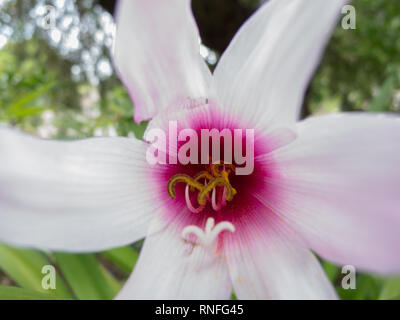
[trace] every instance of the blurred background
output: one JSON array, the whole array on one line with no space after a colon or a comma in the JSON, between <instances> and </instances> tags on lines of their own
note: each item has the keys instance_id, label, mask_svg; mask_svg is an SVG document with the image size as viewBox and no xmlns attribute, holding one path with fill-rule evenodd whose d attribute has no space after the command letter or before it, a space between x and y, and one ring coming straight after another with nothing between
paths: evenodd
<instances>
[{"instance_id":1,"label":"blurred background","mask_svg":"<svg viewBox=\"0 0 400 320\"><path fill-rule=\"evenodd\" d=\"M115 1L85 0L80 1L68 0L0 0L0 123L11 125L43 138L72 139L94 136L125 136L141 138L147 123L134 124L132 113L134 109L126 91L117 77L111 61L111 53L115 31L114 14ZM356 29L344 30L338 25L329 43L316 74L307 90L302 110L302 117L338 111L400 112L400 2L396 0L354 0L352 4L356 10ZM112 299L126 279L135 264L141 245L139 241L133 245L96 254L68 254L13 248L0 243L0 299L46 299L50 298L73 299ZM192 0L192 8L202 36L201 54L211 69L215 68L220 56L241 24L260 6L263 1L253 0ZM340 287L343 276L340 268L322 260L327 274L343 299L400 299L400 277L381 277L376 275L357 273L357 290L344 290ZM57 268L57 290L44 290L42 286L42 266L49 264Z\"/></svg>"}]
</instances>

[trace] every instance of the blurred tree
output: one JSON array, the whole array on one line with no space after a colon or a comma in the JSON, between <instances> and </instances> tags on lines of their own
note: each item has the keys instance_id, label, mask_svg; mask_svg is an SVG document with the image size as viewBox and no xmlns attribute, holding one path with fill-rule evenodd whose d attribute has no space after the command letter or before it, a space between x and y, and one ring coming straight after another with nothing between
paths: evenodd
<instances>
[{"instance_id":1,"label":"blurred tree","mask_svg":"<svg viewBox=\"0 0 400 320\"><path fill-rule=\"evenodd\" d=\"M262 1L256 0L192 0L192 8L194 16L198 25L202 41L206 46L219 53L223 52L229 44L231 39L239 28L258 7ZM100 5L111 14L114 14L115 8L116 0L97 0Z\"/></svg>"},{"instance_id":2,"label":"blurred tree","mask_svg":"<svg viewBox=\"0 0 400 320\"><path fill-rule=\"evenodd\" d=\"M372 111L399 111L396 100L400 85L400 37L400 2L394 0L390 1L384 0L356 0L351 3L356 8L357 20L356 30L345 30L338 26L329 44L317 73L313 80L308 98L309 106L303 106L310 109L305 113L320 111L325 108L325 112L340 109L347 111L357 110Z\"/></svg>"},{"instance_id":3,"label":"blurred tree","mask_svg":"<svg viewBox=\"0 0 400 320\"><path fill-rule=\"evenodd\" d=\"M78 137L109 132L110 127L119 134L140 134L136 127L129 125L131 118L127 109L117 111L112 94L124 91L111 66L110 51L114 29L112 18L116 1L92 0L79 1L67 0L60 1L50 0L3 1L0 17L0 33L8 34L8 44L2 51L2 88L10 88L1 92L2 106L10 105L10 99L37 90L55 78L54 86L45 92L46 99L41 100L42 109L37 108L38 100L25 108L30 111L19 112L16 117L5 116L5 106L0 112L0 116L33 131L39 124L41 111L49 109L57 113L56 136L61 137ZM339 26L333 35L317 73L307 93L303 108L303 117L318 112L328 112L341 109L348 110L395 111L399 109L399 53L400 6L397 1L371 0L354 0L357 16L357 30L344 30ZM250 0L192 0L194 15L198 23L203 43L219 56L225 49L238 28L257 8L264 1ZM42 28L43 5L53 5L57 10L55 25L52 29ZM129 101L127 94L118 93L120 100L123 95ZM91 117L86 117L87 109L91 109ZM97 118L92 116L97 112ZM94 99L91 103L89 97Z\"/></svg>"},{"instance_id":4,"label":"blurred tree","mask_svg":"<svg viewBox=\"0 0 400 320\"><path fill-rule=\"evenodd\" d=\"M334 33L317 74L307 91L302 110L302 119L317 111L326 112L341 109L345 111L359 110L384 111L398 111L400 107L400 102L392 101L396 98L400 82L399 77L400 55L400 43L398 35L400 34L400 3L395 0L353 0L352 5L356 8L357 22L357 30L344 30L339 26ZM251 0L192 0L192 9L199 28L203 44L220 55L226 48L238 29L263 1ZM112 14L116 1L99 0L100 4Z\"/></svg>"}]
</instances>

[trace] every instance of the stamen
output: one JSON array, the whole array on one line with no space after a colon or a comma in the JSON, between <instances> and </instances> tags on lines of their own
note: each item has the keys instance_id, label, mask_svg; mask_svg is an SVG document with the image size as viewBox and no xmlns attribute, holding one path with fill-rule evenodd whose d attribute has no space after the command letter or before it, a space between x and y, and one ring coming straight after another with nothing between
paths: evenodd
<instances>
[{"instance_id":1,"label":"stamen","mask_svg":"<svg viewBox=\"0 0 400 320\"><path fill-rule=\"evenodd\" d=\"M198 181L204 178L204 185L205 187L210 179L211 181L214 177L208 172L206 171L202 171L200 172L193 177L194 181L200 182ZM189 190L194 191L194 188L192 187L189 188L191 189Z\"/></svg>"},{"instance_id":2,"label":"stamen","mask_svg":"<svg viewBox=\"0 0 400 320\"><path fill-rule=\"evenodd\" d=\"M173 199L176 198L175 187L176 183L183 182L190 186L195 188L199 190L200 192L203 188L203 184L202 186L200 183L189 176L185 174L175 174L168 182L167 187L168 193Z\"/></svg>"},{"instance_id":3,"label":"stamen","mask_svg":"<svg viewBox=\"0 0 400 320\"><path fill-rule=\"evenodd\" d=\"M197 181L201 179L201 178L205 178L207 180L212 180L214 177L208 172L206 171L202 171L200 172L194 176L194 180Z\"/></svg>"},{"instance_id":4,"label":"stamen","mask_svg":"<svg viewBox=\"0 0 400 320\"><path fill-rule=\"evenodd\" d=\"M225 186L227 190L226 199L228 201L232 201L233 197L236 192L225 178L220 177L216 178L215 178L209 182L210 183L201 190L200 191L198 195L198 202L200 205L204 203L208 194L216 187L219 186Z\"/></svg>"},{"instance_id":5,"label":"stamen","mask_svg":"<svg viewBox=\"0 0 400 320\"><path fill-rule=\"evenodd\" d=\"M235 170L235 166L232 164L226 163L222 163L218 162L211 165L211 170L212 174L216 177L222 176L222 175L224 172L228 174L228 175L233 171ZM218 169L222 167L222 171ZM225 169L228 168L228 170Z\"/></svg>"},{"instance_id":6,"label":"stamen","mask_svg":"<svg viewBox=\"0 0 400 320\"><path fill-rule=\"evenodd\" d=\"M194 234L197 238L198 243L206 247L211 246L220 233L226 230L233 232L235 232L235 228L233 224L227 221L219 222L216 226L214 218L209 217L206 222L205 228L204 232L200 227L194 225L190 225L185 227L182 231L182 239L188 240L187 236L190 234Z\"/></svg>"}]
</instances>

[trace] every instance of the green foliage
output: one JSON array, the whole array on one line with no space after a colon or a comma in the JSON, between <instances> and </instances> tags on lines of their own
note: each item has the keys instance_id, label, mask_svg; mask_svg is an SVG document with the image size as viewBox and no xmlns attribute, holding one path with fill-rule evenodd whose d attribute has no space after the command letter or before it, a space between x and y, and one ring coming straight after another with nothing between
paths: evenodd
<instances>
[{"instance_id":1,"label":"green foliage","mask_svg":"<svg viewBox=\"0 0 400 320\"><path fill-rule=\"evenodd\" d=\"M400 278L398 275L397 277L393 277L383 280L383 283L382 288L379 294L379 299L382 300L389 300L387 299L394 300L400 300Z\"/></svg>"},{"instance_id":2,"label":"green foliage","mask_svg":"<svg viewBox=\"0 0 400 320\"><path fill-rule=\"evenodd\" d=\"M323 59L316 75L313 80L308 99L308 107L311 112L327 112L320 108L325 100L334 97L339 97L342 110L347 111L359 110L368 111L398 111L400 107L392 102L400 86L400 43L397 38L400 33L400 5L398 1L376 0L354 0L351 4L356 8L356 29L343 30L340 26L336 29L324 55Z\"/></svg>"},{"instance_id":3,"label":"green foliage","mask_svg":"<svg viewBox=\"0 0 400 320\"><path fill-rule=\"evenodd\" d=\"M382 281L373 276L365 274L358 274L356 281L356 289L348 289L346 290L339 286L337 289L339 295L341 299L350 300L362 300L366 299L370 300L374 300L378 299L379 290L382 284Z\"/></svg>"},{"instance_id":4,"label":"green foliage","mask_svg":"<svg viewBox=\"0 0 400 320\"><path fill-rule=\"evenodd\" d=\"M93 254L79 254L59 253L55 253L55 257L56 261L72 290L75 296L79 299L89 300L104 299L112 299L118 292L121 287L117 281L101 266L99 262Z\"/></svg>"},{"instance_id":5,"label":"green foliage","mask_svg":"<svg viewBox=\"0 0 400 320\"><path fill-rule=\"evenodd\" d=\"M371 112L381 112L390 111L391 99L394 92L396 88L396 78L393 74L384 81L376 96L373 99L370 105L369 110Z\"/></svg>"},{"instance_id":6,"label":"green foliage","mask_svg":"<svg viewBox=\"0 0 400 320\"><path fill-rule=\"evenodd\" d=\"M46 253L28 249L16 248L0 244L0 270L7 274L19 288L0 285L0 299L70 299L74 298L87 300L106 299L113 299L122 287L122 283L116 278L117 270L113 273L105 267L104 260L93 254ZM106 264L112 263L123 272L124 278L131 272L138 257L137 251L130 247L122 247L103 252L101 255L107 258L109 262ZM42 280L45 274L42 272L42 268L47 265L52 265L57 266L56 283L56 289L44 289L42 286Z\"/></svg>"},{"instance_id":7,"label":"green foliage","mask_svg":"<svg viewBox=\"0 0 400 320\"><path fill-rule=\"evenodd\" d=\"M102 252L102 256L103 255L121 269L128 274L131 272L138 258L138 252L134 249L128 246L123 247L117 248Z\"/></svg>"},{"instance_id":8,"label":"green foliage","mask_svg":"<svg viewBox=\"0 0 400 320\"><path fill-rule=\"evenodd\" d=\"M338 279L339 273L340 271L338 266L331 263L327 261L322 261L322 265L327 276L332 283L333 283Z\"/></svg>"},{"instance_id":9,"label":"green foliage","mask_svg":"<svg viewBox=\"0 0 400 320\"><path fill-rule=\"evenodd\" d=\"M3 116L5 120L10 122L15 121L19 118L24 117L40 114L46 110L46 108L33 104L37 99L45 93L50 90L54 83L48 83L28 93L21 96L21 97L4 108Z\"/></svg>"},{"instance_id":10,"label":"green foliage","mask_svg":"<svg viewBox=\"0 0 400 320\"><path fill-rule=\"evenodd\" d=\"M12 286L4 286L0 285L0 300L57 300L61 299L52 295L43 293L36 291L25 289L20 288Z\"/></svg>"},{"instance_id":11,"label":"green foliage","mask_svg":"<svg viewBox=\"0 0 400 320\"><path fill-rule=\"evenodd\" d=\"M68 290L61 277L57 275L56 280L57 285L55 290L46 290L42 288L42 280L43 276L42 271L43 266L52 264L44 253L32 250L26 249L15 248L1 244L0 245L0 268L16 283L23 288L47 293L60 298L72 298Z\"/></svg>"}]
</instances>

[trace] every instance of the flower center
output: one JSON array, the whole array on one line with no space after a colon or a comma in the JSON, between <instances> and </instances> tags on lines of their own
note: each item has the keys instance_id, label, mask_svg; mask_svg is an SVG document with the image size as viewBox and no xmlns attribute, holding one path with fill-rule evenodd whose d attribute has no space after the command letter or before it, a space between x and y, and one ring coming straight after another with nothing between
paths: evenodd
<instances>
[{"instance_id":1,"label":"flower center","mask_svg":"<svg viewBox=\"0 0 400 320\"><path fill-rule=\"evenodd\" d=\"M233 164L225 163L220 161L206 166L206 170L197 173L193 178L186 174L176 174L169 179L167 186L167 190L170 197L174 199L176 198L175 185L178 183L186 183L185 196L186 204L189 210L194 213L200 213L205 207L207 202L211 202L212 210L219 211L224 206L226 205L226 201L231 201L237 192L230 183L229 178L229 174L235 170L235 166ZM197 197L198 207L194 207L190 198L190 192L194 192L197 188L198 193Z\"/></svg>"}]
</instances>

